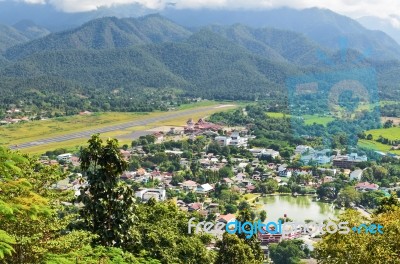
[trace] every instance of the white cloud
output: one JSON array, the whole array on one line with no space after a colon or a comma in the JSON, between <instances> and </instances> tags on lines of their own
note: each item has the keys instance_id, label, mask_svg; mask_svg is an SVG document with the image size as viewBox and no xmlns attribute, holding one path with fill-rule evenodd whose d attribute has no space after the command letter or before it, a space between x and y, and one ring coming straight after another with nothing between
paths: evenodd
<instances>
[{"instance_id":1,"label":"white cloud","mask_svg":"<svg viewBox=\"0 0 400 264\"><path fill-rule=\"evenodd\" d=\"M46 4L46 0L23 0L23 2L30 4Z\"/></svg>"},{"instance_id":2,"label":"white cloud","mask_svg":"<svg viewBox=\"0 0 400 264\"><path fill-rule=\"evenodd\" d=\"M383 18L389 18L391 14L400 9L400 1L396 0L381 0L379 1L373 0L288 0L16 0L31 3L42 3L46 2L65 12L78 12L95 10L100 7L109 7L114 5L131 4L135 3L151 9L162 9L169 3L175 3L176 8L224 8L235 9L240 8L251 9L274 8L281 7L304 8L314 7L327 8L339 13L347 15L355 18L363 16L375 16Z\"/></svg>"}]
</instances>

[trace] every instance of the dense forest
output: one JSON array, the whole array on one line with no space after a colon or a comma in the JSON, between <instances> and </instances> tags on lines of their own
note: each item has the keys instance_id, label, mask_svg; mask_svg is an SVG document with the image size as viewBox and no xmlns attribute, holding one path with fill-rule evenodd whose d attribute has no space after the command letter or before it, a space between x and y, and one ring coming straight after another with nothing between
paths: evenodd
<instances>
[{"instance_id":1,"label":"dense forest","mask_svg":"<svg viewBox=\"0 0 400 264\"><path fill-rule=\"evenodd\" d=\"M52 109L63 114L75 113L84 110L144 111L165 109L164 100L156 97L150 99L155 106L148 107L142 102L148 102L150 91L166 90L171 91L170 96L178 99L173 103L197 97L220 100L255 100L273 98L290 98L292 86L288 80L301 80L296 76L308 76L308 80L329 78L325 84L321 82L322 92L306 98L312 104L325 105L326 93L333 81L354 76L355 80L362 80L359 74L368 69L372 73L370 85L375 92L370 98L377 98L378 92L381 99L393 99L395 94L399 92L396 86L398 75L390 74L400 68L400 63L396 61L386 62L365 58L356 50L338 51L324 47L298 33L270 28L251 28L243 25L223 26L209 26L191 31L159 15L152 15L143 18L133 19L102 18L91 21L77 28L66 31L50 34L42 38L8 48L0 59L0 109L5 110L11 107L31 108L43 110Z\"/></svg>"}]
</instances>

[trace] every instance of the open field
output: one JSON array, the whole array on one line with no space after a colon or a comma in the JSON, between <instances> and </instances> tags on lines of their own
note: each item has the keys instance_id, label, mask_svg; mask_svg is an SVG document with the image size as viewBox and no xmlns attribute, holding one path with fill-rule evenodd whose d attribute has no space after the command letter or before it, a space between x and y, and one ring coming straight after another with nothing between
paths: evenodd
<instances>
[{"instance_id":1,"label":"open field","mask_svg":"<svg viewBox=\"0 0 400 264\"><path fill-rule=\"evenodd\" d=\"M369 140L359 140L358 145L359 146L365 148L372 149L378 151L380 151L386 153L388 152L393 154L400 155L400 150L390 150L391 146L380 143L375 141Z\"/></svg>"},{"instance_id":2,"label":"open field","mask_svg":"<svg viewBox=\"0 0 400 264\"><path fill-rule=\"evenodd\" d=\"M384 123L388 120L392 120L395 126L396 125L400 125L400 118L392 117L381 117L382 121L382 123Z\"/></svg>"},{"instance_id":3,"label":"open field","mask_svg":"<svg viewBox=\"0 0 400 264\"><path fill-rule=\"evenodd\" d=\"M65 148L74 148L85 143L92 133L101 133L102 137L111 137L121 139L122 144L129 144L136 135L141 135L151 132L145 132L155 127L168 126L183 126L189 118L197 119L205 117L217 112L229 110L238 106L232 105L228 105L224 107L216 103L212 106L204 107L196 107L185 110L150 113L106 113L94 114L90 116L77 116L20 124L0 127L0 134L1 138L0 145L11 146L18 149L22 149L22 152L36 154L40 154L46 151L62 147Z\"/></svg>"},{"instance_id":4,"label":"open field","mask_svg":"<svg viewBox=\"0 0 400 264\"><path fill-rule=\"evenodd\" d=\"M334 121L334 118L332 117L327 116L311 115L305 115L301 117L303 118L306 125L311 125L315 123L317 124L326 125L330 122ZM267 115L272 118L282 118L286 117L289 118L293 117L296 118L296 117L291 115L277 112L267 112Z\"/></svg>"},{"instance_id":5,"label":"open field","mask_svg":"<svg viewBox=\"0 0 400 264\"><path fill-rule=\"evenodd\" d=\"M380 136L381 136L390 140L400 140L400 127L394 127L384 129L386 128L379 129L369 130L365 132L367 135L370 134L372 135L374 140L378 139L379 137Z\"/></svg>"},{"instance_id":6,"label":"open field","mask_svg":"<svg viewBox=\"0 0 400 264\"><path fill-rule=\"evenodd\" d=\"M311 125L315 123L317 124L326 125L330 122L334 121L336 119L332 117L323 116L313 115L304 115L303 117L306 125Z\"/></svg>"}]
</instances>

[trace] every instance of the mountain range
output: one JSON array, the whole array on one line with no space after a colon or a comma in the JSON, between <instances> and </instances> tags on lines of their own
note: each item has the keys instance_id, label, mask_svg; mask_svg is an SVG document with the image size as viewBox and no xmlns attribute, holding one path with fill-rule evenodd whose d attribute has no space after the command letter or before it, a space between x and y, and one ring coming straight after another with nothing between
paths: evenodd
<instances>
[{"instance_id":1,"label":"mountain range","mask_svg":"<svg viewBox=\"0 0 400 264\"><path fill-rule=\"evenodd\" d=\"M0 107L4 108L11 103L21 103L38 106L45 102L51 106L56 101L75 108L91 102L98 97L107 98L111 91L117 89L127 94L147 88L166 89L176 88L191 96L198 96L211 99L253 100L274 96L285 97L285 82L288 77L319 72L370 67L376 69L382 98L389 98L398 92L399 74L394 74L400 70L399 48L396 42L384 33L365 29L357 22L331 12L311 9L303 12L315 12L326 17L317 25L300 25L300 18L294 14L292 23L283 20L279 29L277 24L270 26L252 26L250 21L229 25L229 21L223 24L213 23L202 25L203 21L193 20L192 24L180 24L159 14L135 18L106 17L92 20L78 27L50 34L44 29L27 22L19 23L12 27L4 25L4 52L0 59ZM339 36L340 32L351 37L346 45L334 43L335 36ZM366 58L362 50L371 45L376 52ZM175 20L183 21L182 17L176 16ZM256 22L258 18L254 15L251 19ZM330 25L330 31L323 28ZM268 18L266 24L274 19Z\"/></svg>"}]
</instances>

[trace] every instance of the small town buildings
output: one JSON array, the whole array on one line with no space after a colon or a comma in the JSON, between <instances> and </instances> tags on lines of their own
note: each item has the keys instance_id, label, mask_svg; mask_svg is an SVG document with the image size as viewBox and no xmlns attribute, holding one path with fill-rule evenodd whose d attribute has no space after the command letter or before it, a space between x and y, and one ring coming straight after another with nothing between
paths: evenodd
<instances>
[{"instance_id":1,"label":"small town buildings","mask_svg":"<svg viewBox=\"0 0 400 264\"><path fill-rule=\"evenodd\" d=\"M165 189L142 189L144 190L137 191L135 194L136 197L141 199L141 201L146 202L152 198L153 198L157 201L165 201L166 199L166 193Z\"/></svg>"},{"instance_id":2,"label":"small town buildings","mask_svg":"<svg viewBox=\"0 0 400 264\"><path fill-rule=\"evenodd\" d=\"M233 131L235 132L232 132L231 136L216 136L214 140L221 146L236 146L238 147L245 146L243 147L247 146L248 138L246 137L241 137L239 132L237 131Z\"/></svg>"},{"instance_id":3,"label":"small town buildings","mask_svg":"<svg viewBox=\"0 0 400 264\"><path fill-rule=\"evenodd\" d=\"M304 145L300 145L296 147L295 151L294 151L296 155L307 153L310 154L314 153L315 150L312 147Z\"/></svg>"},{"instance_id":4,"label":"small town buildings","mask_svg":"<svg viewBox=\"0 0 400 264\"><path fill-rule=\"evenodd\" d=\"M350 180L362 181L361 180L363 174L363 170L359 169L357 169L350 173Z\"/></svg>"},{"instance_id":5,"label":"small town buildings","mask_svg":"<svg viewBox=\"0 0 400 264\"><path fill-rule=\"evenodd\" d=\"M367 182L361 182L363 183L359 183L355 186L356 190L361 191L375 191L379 189L379 185Z\"/></svg>"},{"instance_id":6,"label":"small town buildings","mask_svg":"<svg viewBox=\"0 0 400 264\"><path fill-rule=\"evenodd\" d=\"M333 166L340 167L338 168L350 169L355 166L357 166L358 163L362 162L367 161L367 157L365 155L363 156L358 156L358 154L357 153L353 153L349 155L339 156L334 157L333 162Z\"/></svg>"},{"instance_id":7,"label":"small town buildings","mask_svg":"<svg viewBox=\"0 0 400 264\"><path fill-rule=\"evenodd\" d=\"M214 188L214 187L207 183L207 184L198 185L196 191L196 193L201 194L207 194L213 190Z\"/></svg>"},{"instance_id":8,"label":"small town buildings","mask_svg":"<svg viewBox=\"0 0 400 264\"><path fill-rule=\"evenodd\" d=\"M234 222L236 220L236 216L233 214L228 214L226 215L221 215L218 217L217 218L217 222L221 222L225 223Z\"/></svg>"},{"instance_id":9,"label":"small town buildings","mask_svg":"<svg viewBox=\"0 0 400 264\"><path fill-rule=\"evenodd\" d=\"M196 182L190 180L183 182L181 185L182 189L186 191L195 191L197 188L198 184Z\"/></svg>"},{"instance_id":10,"label":"small town buildings","mask_svg":"<svg viewBox=\"0 0 400 264\"><path fill-rule=\"evenodd\" d=\"M73 156L74 155L70 153L67 153L59 155L56 157L58 161L70 162L70 160Z\"/></svg>"},{"instance_id":11,"label":"small town buildings","mask_svg":"<svg viewBox=\"0 0 400 264\"><path fill-rule=\"evenodd\" d=\"M280 153L279 152L272 149L249 149L249 150L253 155L253 156L258 158L265 157L269 156L270 157L274 159L280 157Z\"/></svg>"}]
</instances>

